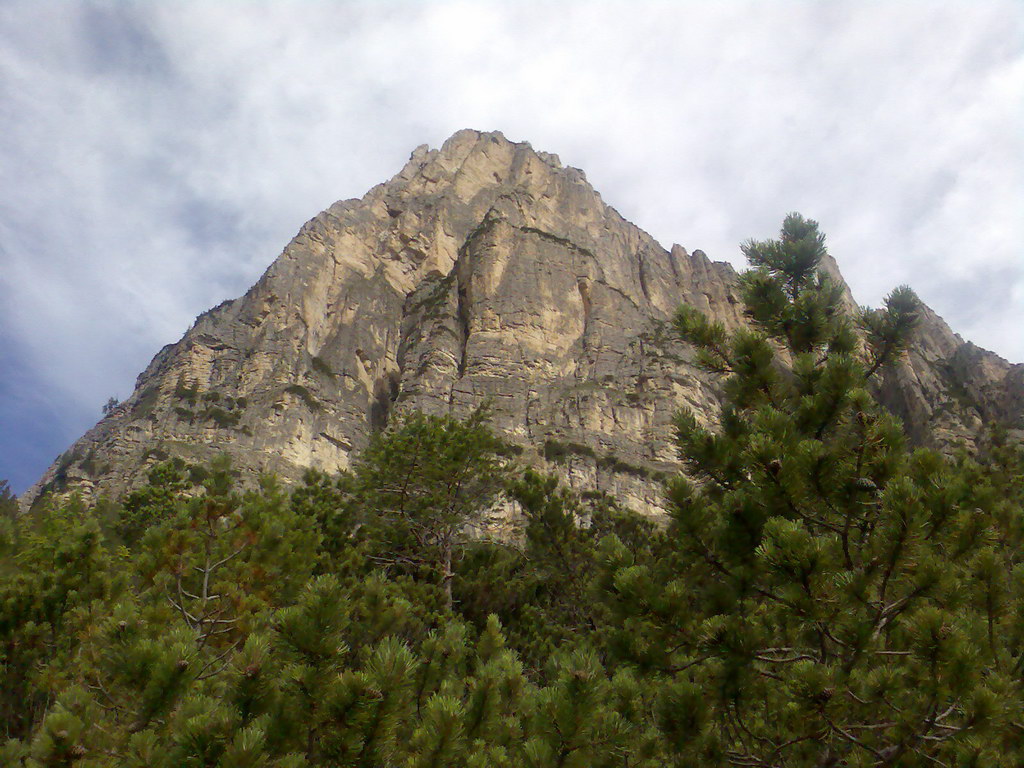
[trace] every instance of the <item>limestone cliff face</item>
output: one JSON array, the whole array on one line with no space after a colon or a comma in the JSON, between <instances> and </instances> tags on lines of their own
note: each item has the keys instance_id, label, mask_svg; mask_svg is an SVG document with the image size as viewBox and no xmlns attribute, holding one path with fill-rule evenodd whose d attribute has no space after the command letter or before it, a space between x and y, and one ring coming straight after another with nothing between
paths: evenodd
<instances>
[{"instance_id":1,"label":"limestone cliff face","mask_svg":"<svg viewBox=\"0 0 1024 768\"><path fill-rule=\"evenodd\" d=\"M397 409L463 413L489 401L496 429L524 448L524 460L548 466L580 490L609 492L640 511L657 513L662 507L655 475L676 468L671 419L683 403L713 423L718 407L716 386L692 365L692 351L667 333L666 323L680 302L690 303L733 327L743 322L731 267L675 245L669 252L603 202L580 170L562 167L558 158L494 133L456 133L439 151L419 147L399 174L359 199L339 202L308 222L248 294L202 314L180 342L162 349L143 373L132 396L79 440L22 499L28 504L45 489L78 489L87 496L116 495L144 479L148 466L171 455L198 462L225 451L248 476L267 470L295 480L307 467L340 470ZM906 418L911 435L923 442L973 439L984 420L1020 417L1024 370L958 339L938 317L929 313L912 354L881 383L884 402Z\"/></svg>"}]
</instances>

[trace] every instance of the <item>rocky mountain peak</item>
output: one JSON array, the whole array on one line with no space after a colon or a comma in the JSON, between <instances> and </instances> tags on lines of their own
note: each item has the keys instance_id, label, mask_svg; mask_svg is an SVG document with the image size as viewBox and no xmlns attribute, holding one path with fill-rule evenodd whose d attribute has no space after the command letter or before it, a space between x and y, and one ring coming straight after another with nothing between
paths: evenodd
<instances>
[{"instance_id":1,"label":"rocky mountain peak","mask_svg":"<svg viewBox=\"0 0 1024 768\"><path fill-rule=\"evenodd\" d=\"M582 492L613 494L636 509L656 514L662 505L655 477L676 469L671 416L685 402L711 423L717 418L718 390L692 363L692 350L675 340L666 326L679 303L691 303L731 327L744 323L732 267L676 245L669 251L602 201L580 170L563 166L557 157L508 140L501 133L461 130L436 150L420 145L400 172L359 199L339 201L306 223L257 283L243 296L202 314L179 342L162 349L139 377L133 394L70 448L22 499L28 504L47 490L117 495L142 480L151 464L172 456L197 464L226 451L246 476L270 470L291 481L312 466L331 472L347 467L353 454L400 409L463 414L489 403L495 428L523 450L523 459L553 469ZM921 442L973 441L986 420L1018 420L1024 387L1022 368L965 343L930 310L911 355L884 378L882 400L906 419L909 433ZM834 261L825 270L842 280Z\"/></svg>"}]
</instances>

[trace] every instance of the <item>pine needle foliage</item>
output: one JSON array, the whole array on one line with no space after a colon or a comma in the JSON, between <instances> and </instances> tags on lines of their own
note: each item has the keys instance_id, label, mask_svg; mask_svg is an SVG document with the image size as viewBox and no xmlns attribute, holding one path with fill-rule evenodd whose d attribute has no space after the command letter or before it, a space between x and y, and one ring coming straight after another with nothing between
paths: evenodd
<instances>
[{"instance_id":1,"label":"pine needle foliage","mask_svg":"<svg viewBox=\"0 0 1024 768\"><path fill-rule=\"evenodd\" d=\"M629 659L656 670L662 681L658 710L658 726L684 764L726 764L740 766L822 766L1015 765L1020 763L1021 645L1013 628L1021 610L1019 494L1010 511L995 497L985 476L926 450L911 450L896 419L879 408L870 394L870 377L905 350L920 306L909 288L896 289L882 308L853 318L843 311L841 287L818 268L827 251L816 223L793 213L786 220L778 239L743 246L752 267L740 280L750 330L729 332L688 306L680 309L675 326L708 371L722 375L725 398L720 425L714 429L686 410L677 417L678 443L689 473L672 481L671 555L640 565L614 539L605 543L606 595L613 601Z\"/></svg>"}]
</instances>

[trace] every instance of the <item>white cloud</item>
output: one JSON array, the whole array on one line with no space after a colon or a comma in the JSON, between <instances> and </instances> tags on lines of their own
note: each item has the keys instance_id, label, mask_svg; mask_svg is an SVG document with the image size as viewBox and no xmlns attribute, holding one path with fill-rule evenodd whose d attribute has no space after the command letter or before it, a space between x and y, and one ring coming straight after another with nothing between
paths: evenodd
<instances>
[{"instance_id":1,"label":"white cloud","mask_svg":"<svg viewBox=\"0 0 1024 768\"><path fill-rule=\"evenodd\" d=\"M303 222L338 198L358 196L399 169L411 149L424 141L436 146L458 128L499 129L582 168L607 201L667 245L674 241L736 262L740 240L772 235L789 209L818 217L859 300L875 304L895 283L910 282L958 332L1016 361L1024 360L1024 222L1024 133L1024 10L1014 0L961 2L485 2L69 3L9 0L0 12L0 183L1 335L17 346L20 387L30 386L61 414L60 439L90 423L108 394L128 394L135 374L161 345L177 339L197 313L249 286Z\"/></svg>"}]
</instances>

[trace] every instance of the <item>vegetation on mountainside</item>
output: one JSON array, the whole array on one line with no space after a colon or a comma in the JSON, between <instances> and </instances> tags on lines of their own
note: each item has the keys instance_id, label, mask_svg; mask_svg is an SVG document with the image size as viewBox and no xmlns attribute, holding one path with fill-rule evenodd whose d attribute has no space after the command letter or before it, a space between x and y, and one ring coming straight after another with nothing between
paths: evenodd
<instances>
[{"instance_id":1,"label":"vegetation on mountainside","mask_svg":"<svg viewBox=\"0 0 1024 768\"><path fill-rule=\"evenodd\" d=\"M870 377L898 356L914 323L917 301L907 289L896 289L882 310L862 314L859 333L839 308L840 289L816 270L825 248L815 222L789 216L780 239L743 246L752 266L741 286L752 328L730 334L691 309L680 309L675 330L698 349L702 365L722 375L725 401L719 430L710 433L685 412L678 416L679 446L688 471L667 484L673 517L660 528L598 495L582 501L552 479L521 468L478 413L466 421L410 414L377 437L348 473L332 477L313 471L290 492L268 476L256 490L238 491L226 459L204 468L171 461L154 465L147 484L118 503L47 502L30 515L17 516L5 484L0 488L0 764L26 768L392 766L579 768L594 766L1017 766L1024 756L1022 509L1024 505L1024 453L997 433L983 456L949 458L907 447L900 426L869 395ZM522 509L522 531L514 542L472 535L495 503ZM578 447L550 442L551 455L574 453Z\"/></svg>"}]
</instances>

